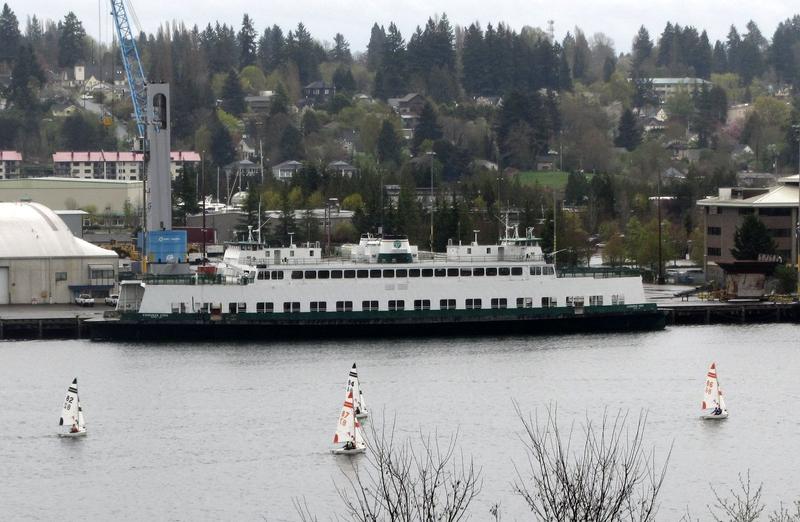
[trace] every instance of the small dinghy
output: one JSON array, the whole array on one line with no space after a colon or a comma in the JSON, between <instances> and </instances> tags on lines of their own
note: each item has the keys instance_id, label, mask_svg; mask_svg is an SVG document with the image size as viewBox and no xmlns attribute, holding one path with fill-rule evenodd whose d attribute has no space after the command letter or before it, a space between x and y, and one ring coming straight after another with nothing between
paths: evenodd
<instances>
[{"instance_id":1,"label":"small dinghy","mask_svg":"<svg viewBox=\"0 0 800 522\"><path fill-rule=\"evenodd\" d=\"M364 419L369 416L369 412L366 407L364 396L359 381L356 363L354 362L349 374L347 389L352 389L355 402L354 405L356 416L359 420Z\"/></svg>"},{"instance_id":2,"label":"small dinghy","mask_svg":"<svg viewBox=\"0 0 800 522\"><path fill-rule=\"evenodd\" d=\"M707 378L704 391L704 395L701 407L703 411L701 418L708 420L722 420L728 418L728 413L721 388L720 388L718 376L715 363L712 363L707 373Z\"/></svg>"},{"instance_id":3,"label":"small dinghy","mask_svg":"<svg viewBox=\"0 0 800 522\"><path fill-rule=\"evenodd\" d=\"M349 388L341 411L333 441L338 446L330 451L336 455L352 455L366 452L366 444L364 440L361 426L355 414L353 389Z\"/></svg>"},{"instance_id":4,"label":"small dinghy","mask_svg":"<svg viewBox=\"0 0 800 522\"><path fill-rule=\"evenodd\" d=\"M70 431L58 433L60 437L78 437L85 436L87 432L83 413L78 394L77 383L77 378L75 378L69 387L67 393L62 410L62 413L59 422L59 426L68 426Z\"/></svg>"}]
</instances>

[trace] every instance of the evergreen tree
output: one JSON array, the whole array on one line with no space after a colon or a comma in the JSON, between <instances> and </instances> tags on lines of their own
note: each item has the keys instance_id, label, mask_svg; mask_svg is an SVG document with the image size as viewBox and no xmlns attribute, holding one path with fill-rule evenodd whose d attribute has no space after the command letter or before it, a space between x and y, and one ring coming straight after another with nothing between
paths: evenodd
<instances>
[{"instance_id":1,"label":"evergreen tree","mask_svg":"<svg viewBox=\"0 0 800 522\"><path fill-rule=\"evenodd\" d=\"M31 45L24 43L18 47L18 54L14 63L11 80L8 90L8 99L13 106L27 114L29 118L34 118L34 112L40 105L38 94L40 89L45 83L45 76Z\"/></svg>"},{"instance_id":2,"label":"evergreen tree","mask_svg":"<svg viewBox=\"0 0 800 522\"><path fill-rule=\"evenodd\" d=\"M752 20L747 25L748 31L743 38L740 44L738 55L739 74L742 79L744 85L749 85L753 78L761 76L765 70L765 66L763 53L767 47L767 43L757 26Z\"/></svg>"},{"instance_id":3,"label":"evergreen tree","mask_svg":"<svg viewBox=\"0 0 800 522\"><path fill-rule=\"evenodd\" d=\"M356 89L356 83L349 66L341 65L336 70L333 75L332 82L336 89L337 93L350 94L354 93Z\"/></svg>"},{"instance_id":4,"label":"evergreen tree","mask_svg":"<svg viewBox=\"0 0 800 522\"><path fill-rule=\"evenodd\" d=\"M229 132L221 122L214 110L209 125L211 149L210 151L213 162L220 167L227 165L235 160L235 147Z\"/></svg>"},{"instance_id":5,"label":"evergreen tree","mask_svg":"<svg viewBox=\"0 0 800 522\"><path fill-rule=\"evenodd\" d=\"M795 15L792 19L788 19L778 25L772 39L772 44L769 49L769 59L779 82L793 85L796 89L800 87L800 15Z\"/></svg>"},{"instance_id":6,"label":"evergreen tree","mask_svg":"<svg viewBox=\"0 0 800 522\"><path fill-rule=\"evenodd\" d=\"M258 43L258 59L261 66L264 71L269 72L274 70L284 63L286 58L286 44L281 27L274 25L270 28L266 28Z\"/></svg>"},{"instance_id":7,"label":"evergreen tree","mask_svg":"<svg viewBox=\"0 0 800 522\"><path fill-rule=\"evenodd\" d=\"M673 53L676 36L675 31L671 23L672 22L667 22L666 26L659 39L657 60L656 61L656 65L664 67L669 67L673 61Z\"/></svg>"},{"instance_id":8,"label":"evergreen tree","mask_svg":"<svg viewBox=\"0 0 800 522\"><path fill-rule=\"evenodd\" d=\"M270 101L270 115L284 114L288 114L289 108L289 97L283 84L279 83L276 88L274 93Z\"/></svg>"},{"instance_id":9,"label":"evergreen tree","mask_svg":"<svg viewBox=\"0 0 800 522\"><path fill-rule=\"evenodd\" d=\"M725 73L729 70L728 66L727 53L724 45L721 41L717 40L714 45L712 57L712 72L719 74Z\"/></svg>"},{"instance_id":10,"label":"evergreen tree","mask_svg":"<svg viewBox=\"0 0 800 522\"><path fill-rule=\"evenodd\" d=\"M315 111L313 110L307 110L303 115L301 123L301 127L303 136L307 136L310 134L318 132L321 130L321 125Z\"/></svg>"},{"instance_id":11,"label":"evergreen tree","mask_svg":"<svg viewBox=\"0 0 800 522\"><path fill-rule=\"evenodd\" d=\"M407 88L407 68L405 43L401 33L395 24L391 23L383 45L381 65L378 70L380 76L376 75L375 86L375 95L381 99L404 94Z\"/></svg>"},{"instance_id":12,"label":"evergreen tree","mask_svg":"<svg viewBox=\"0 0 800 522\"><path fill-rule=\"evenodd\" d=\"M734 237L734 248L731 249L731 253L734 258L738 260L757 260L759 255L774 255L777 247L775 243L769 234L767 227L753 214L749 214L744 219L741 226L737 228Z\"/></svg>"},{"instance_id":13,"label":"evergreen tree","mask_svg":"<svg viewBox=\"0 0 800 522\"><path fill-rule=\"evenodd\" d=\"M420 144L426 140L436 141L442 137L442 131L441 127L438 123L436 113L432 105L428 102L426 102L420 114L419 122L414 130L412 144L412 148L415 153L419 150Z\"/></svg>"},{"instance_id":14,"label":"evergreen tree","mask_svg":"<svg viewBox=\"0 0 800 522\"><path fill-rule=\"evenodd\" d=\"M248 14L244 14L240 31L237 36L238 45L240 54L239 59L239 67L242 68L256 63L256 40L257 34L254 28L252 20Z\"/></svg>"},{"instance_id":15,"label":"evergreen tree","mask_svg":"<svg viewBox=\"0 0 800 522\"><path fill-rule=\"evenodd\" d=\"M352 57L349 44L341 33L336 33L334 40L334 46L330 53L331 60L340 62L344 64L348 64L352 62Z\"/></svg>"},{"instance_id":16,"label":"evergreen tree","mask_svg":"<svg viewBox=\"0 0 800 522\"><path fill-rule=\"evenodd\" d=\"M612 56L606 56L603 66L603 81L606 83L610 81L611 77L615 71L616 67L616 59Z\"/></svg>"},{"instance_id":17,"label":"evergreen tree","mask_svg":"<svg viewBox=\"0 0 800 522\"><path fill-rule=\"evenodd\" d=\"M4 3L2 11L0 14L0 63L4 62L9 63L16 58L21 37L17 18L13 11L9 8L8 4Z\"/></svg>"},{"instance_id":18,"label":"evergreen tree","mask_svg":"<svg viewBox=\"0 0 800 522\"><path fill-rule=\"evenodd\" d=\"M227 76L222 90L223 108L225 111L237 117L241 116L245 110L244 91L241 85L240 79L234 70L230 70Z\"/></svg>"},{"instance_id":19,"label":"evergreen tree","mask_svg":"<svg viewBox=\"0 0 800 522\"><path fill-rule=\"evenodd\" d=\"M713 52L708 37L707 32L704 30L700 35L698 47L693 54L693 63L696 77L706 79L710 79L713 63Z\"/></svg>"},{"instance_id":20,"label":"evergreen tree","mask_svg":"<svg viewBox=\"0 0 800 522\"><path fill-rule=\"evenodd\" d=\"M28 41L36 48L41 42L44 36L42 24L36 15L31 16L33 17L28 17L26 25L25 36Z\"/></svg>"},{"instance_id":21,"label":"evergreen tree","mask_svg":"<svg viewBox=\"0 0 800 522\"><path fill-rule=\"evenodd\" d=\"M735 26L732 25L727 36L726 50L728 70L739 73L741 69L741 63L740 59L741 49L741 39Z\"/></svg>"},{"instance_id":22,"label":"evergreen tree","mask_svg":"<svg viewBox=\"0 0 800 522\"><path fill-rule=\"evenodd\" d=\"M288 125L281 136L279 148L280 152L281 161L294 160L299 160L304 159L305 154L302 135L299 130L292 125Z\"/></svg>"},{"instance_id":23,"label":"evergreen tree","mask_svg":"<svg viewBox=\"0 0 800 522\"><path fill-rule=\"evenodd\" d=\"M71 67L85 59L85 48L86 34L82 24L78 19L74 13L70 11L65 17L63 21L60 25L60 29L58 49L58 65L61 67Z\"/></svg>"},{"instance_id":24,"label":"evergreen tree","mask_svg":"<svg viewBox=\"0 0 800 522\"><path fill-rule=\"evenodd\" d=\"M645 61L649 59L652 54L653 48L653 43L646 28L642 24L632 44L633 60L632 66L635 73L640 71Z\"/></svg>"},{"instance_id":25,"label":"evergreen tree","mask_svg":"<svg viewBox=\"0 0 800 522\"><path fill-rule=\"evenodd\" d=\"M618 147L623 147L632 152L641 142L641 132L637 123L636 118L631 109L625 109L620 118L617 136L614 143Z\"/></svg>"},{"instance_id":26,"label":"evergreen tree","mask_svg":"<svg viewBox=\"0 0 800 522\"><path fill-rule=\"evenodd\" d=\"M402 161L401 156L402 149L400 140L394 127L389 120L384 120L378 137L377 146L377 158L379 163L394 162L399 165Z\"/></svg>"},{"instance_id":27,"label":"evergreen tree","mask_svg":"<svg viewBox=\"0 0 800 522\"><path fill-rule=\"evenodd\" d=\"M384 28L375 23L371 30L370 39L367 48L367 69L371 71L377 71L381 67L384 48L384 44L386 37Z\"/></svg>"},{"instance_id":28,"label":"evergreen tree","mask_svg":"<svg viewBox=\"0 0 800 522\"><path fill-rule=\"evenodd\" d=\"M463 76L462 83L465 91L470 95L475 96L487 93L486 85L487 67L483 36L483 32L477 23L472 23L465 32L461 56Z\"/></svg>"},{"instance_id":29,"label":"evergreen tree","mask_svg":"<svg viewBox=\"0 0 800 522\"><path fill-rule=\"evenodd\" d=\"M693 126L698 135L698 146L706 149L709 145L710 138L718 121L718 116L714 114L714 107L709 89L704 83L700 90L696 91L693 96L695 111L693 115Z\"/></svg>"},{"instance_id":30,"label":"evergreen tree","mask_svg":"<svg viewBox=\"0 0 800 522\"><path fill-rule=\"evenodd\" d=\"M573 87L571 76L571 72L566 53L563 48L559 48L558 51L559 62L558 79L558 86L560 91L572 91Z\"/></svg>"},{"instance_id":31,"label":"evergreen tree","mask_svg":"<svg viewBox=\"0 0 800 522\"><path fill-rule=\"evenodd\" d=\"M590 83L590 66L591 54L587 40L583 32L576 28L575 41L572 70L574 79L586 83Z\"/></svg>"}]
</instances>

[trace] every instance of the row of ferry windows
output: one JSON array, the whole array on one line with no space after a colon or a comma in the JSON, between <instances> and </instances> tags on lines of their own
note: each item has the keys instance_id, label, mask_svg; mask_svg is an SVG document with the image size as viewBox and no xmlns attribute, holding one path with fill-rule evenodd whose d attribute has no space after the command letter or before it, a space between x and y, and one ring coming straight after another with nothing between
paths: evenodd
<instances>
[{"instance_id":1,"label":"row of ferry windows","mask_svg":"<svg viewBox=\"0 0 800 522\"><path fill-rule=\"evenodd\" d=\"M493 276L522 276L524 267L482 267L480 268L449 268L373 269L327 270L296 270L289 272L291 279L329 279L384 278L450 277ZM257 280L273 280L284 279L284 271L276 270L258 271ZM554 268L550 266L530 266L529 271L531 276L554 275Z\"/></svg>"},{"instance_id":2,"label":"row of ferry windows","mask_svg":"<svg viewBox=\"0 0 800 522\"><path fill-rule=\"evenodd\" d=\"M334 306L330 306L330 311L343 312L351 312L354 308L354 301L336 301ZM276 304L272 302L257 302L255 313L276 313ZM507 298L490 298L487 303L491 309L504 309L508 308L509 303ZM413 310L431 310L431 299L418 299L408 302L413 306ZM483 309L484 300L480 298L469 298L464 301L466 310ZM569 307L583 307L585 303L585 296L567 296L565 305ZM388 311L406 311L406 300L389 300L387 305ZM247 304L243 302L230 302L228 306L228 313L247 313ZM364 300L361 304L361 311L380 311L379 300ZM282 302L282 309L283 313L300 313L300 302ZM312 301L309 308L311 312L325 312L329 311L328 303L324 301ZM439 310L456 310L456 299L439 299ZM530 297L520 297L516 299L516 308L533 308L534 299ZM541 308L558 307L558 300L554 297L541 297ZM604 304L603 296L599 295L589 296L589 306L600 306ZM623 294L614 294L611 300L611 305L622 305L626 302ZM187 309L183 303L173 303L171 311L185 313ZM201 309L208 313L211 309L211 303L204 303Z\"/></svg>"}]
</instances>

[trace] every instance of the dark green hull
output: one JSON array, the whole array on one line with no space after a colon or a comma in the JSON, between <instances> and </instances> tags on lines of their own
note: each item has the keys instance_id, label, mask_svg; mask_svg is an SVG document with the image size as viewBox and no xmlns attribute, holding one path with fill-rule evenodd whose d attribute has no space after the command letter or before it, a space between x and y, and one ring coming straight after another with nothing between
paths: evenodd
<instances>
[{"instance_id":1,"label":"dark green hull","mask_svg":"<svg viewBox=\"0 0 800 522\"><path fill-rule=\"evenodd\" d=\"M531 334L656 330L665 328L665 316L654 304L590 307L577 311L573 308L453 310L428 310L396 312L352 312L261 314L228 314L212 317L207 314L125 314L121 317L87 321L92 340L234 340L243 339L268 341L280 339L350 337L371 337L375 338L408 337Z\"/></svg>"}]
</instances>

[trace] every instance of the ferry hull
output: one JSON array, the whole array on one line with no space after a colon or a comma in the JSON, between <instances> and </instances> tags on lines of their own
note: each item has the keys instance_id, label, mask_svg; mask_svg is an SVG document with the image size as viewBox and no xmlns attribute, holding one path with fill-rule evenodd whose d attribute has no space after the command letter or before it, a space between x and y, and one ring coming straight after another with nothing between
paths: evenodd
<instances>
[{"instance_id":1,"label":"ferry hull","mask_svg":"<svg viewBox=\"0 0 800 522\"><path fill-rule=\"evenodd\" d=\"M561 334L595 332L657 330L665 328L665 315L653 305L635 305L614 310L585 310L581 314L570 308L482 310L463 311L377 312L270 314L230 314L213 319L206 314L165 314L155 317L130 313L120 318L110 318L87 321L92 340L153 341L236 340L240 339L269 341L283 339L369 337L374 338L494 335L530 335L556 333Z\"/></svg>"}]
</instances>

